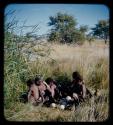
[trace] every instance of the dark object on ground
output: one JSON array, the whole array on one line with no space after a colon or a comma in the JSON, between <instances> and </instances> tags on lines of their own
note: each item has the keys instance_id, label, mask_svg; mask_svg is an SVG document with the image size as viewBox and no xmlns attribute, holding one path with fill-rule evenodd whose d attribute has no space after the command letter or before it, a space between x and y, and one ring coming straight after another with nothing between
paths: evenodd
<instances>
[{"instance_id":1,"label":"dark object on ground","mask_svg":"<svg viewBox=\"0 0 113 125\"><path fill-rule=\"evenodd\" d=\"M71 83L63 83L60 85L59 83L58 87L60 98L65 98L67 96L71 96L70 90L70 86L68 85Z\"/></svg>"},{"instance_id":2,"label":"dark object on ground","mask_svg":"<svg viewBox=\"0 0 113 125\"><path fill-rule=\"evenodd\" d=\"M28 92L25 92L21 94L19 98L20 102L27 103L28 101Z\"/></svg>"}]
</instances>

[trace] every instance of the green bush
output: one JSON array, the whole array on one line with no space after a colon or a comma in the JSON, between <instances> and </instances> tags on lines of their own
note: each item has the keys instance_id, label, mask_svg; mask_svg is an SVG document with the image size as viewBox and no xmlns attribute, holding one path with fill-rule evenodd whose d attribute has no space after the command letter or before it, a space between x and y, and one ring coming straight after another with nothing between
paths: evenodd
<instances>
[{"instance_id":1,"label":"green bush","mask_svg":"<svg viewBox=\"0 0 113 125\"><path fill-rule=\"evenodd\" d=\"M23 83L27 80L25 79L29 76L29 72L28 67L24 59L20 53L18 46L18 45L15 41L14 36L13 38L13 34L6 32L5 33L5 40L4 44L5 48L4 63L4 100L5 100L4 102L6 107L9 107L11 103L13 103L17 101L19 96L19 93L25 91L26 87L25 83L24 85Z\"/></svg>"}]
</instances>

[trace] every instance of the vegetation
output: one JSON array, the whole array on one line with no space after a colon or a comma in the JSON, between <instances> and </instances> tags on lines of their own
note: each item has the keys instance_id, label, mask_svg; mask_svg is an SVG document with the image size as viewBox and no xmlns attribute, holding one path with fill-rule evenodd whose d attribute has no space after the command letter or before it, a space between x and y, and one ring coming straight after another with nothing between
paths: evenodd
<instances>
[{"instance_id":1,"label":"vegetation","mask_svg":"<svg viewBox=\"0 0 113 125\"><path fill-rule=\"evenodd\" d=\"M49 26L53 26L53 29L52 27L51 32L49 37L49 41L57 41L61 43L73 43L73 42L77 43L82 44L85 39L85 32L87 31L88 27L86 26L80 26L79 30L77 27L76 29L77 23L76 19L74 19L74 17L65 13L64 14L59 12L56 16L51 16L49 17L50 21L48 24Z\"/></svg>"},{"instance_id":2,"label":"vegetation","mask_svg":"<svg viewBox=\"0 0 113 125\"><path fill-rule=\"evenodd\" d=\"M109 38L109 21L107 20L102 20L98 21L98 25L97 23L96 25L93 29L92 27L93 33L94 36L98 36L100 38L104 39L105 43L107 43L107 41Z\"/></svg>"},{"instance_id":3,"label":"vegetation","mask_svg":"<svg viewBox=\"0 0 113 125\"><path fill-rule=\"evenodd\" d=\"M18 24L13 22L10 22L7 29L5 24L5 30L4 49L5 53L4 54L4 108L4 114L6 119L12 121L105 121L108 117L109 105L109 97L108 99L109 91L109 46L101 41L94 41L91 45L86 42L80 46L76 44L72 44L68 45L67 44L43 43L30 42L28 36L26 42L26 37L20 36L16 36L14 32L14 25ZM34 78L38 74L42 74L45 79L50 76L57 80L58 83L66 83L71 79L72 72L78 70L83 77L85 81L86 86L90 89L93 94L95 89L99 89L100 94L103 98L103 100L98 100L95 98L86 102L81 104L75 111L64 111L57 109L48 108L39 106L35 107L29 104L24 104L19 101L19 97L21 93L27 91L26 80L30 78ZM35 54L39 56L34 58L36 60L31 59L30 61L30 56L33 56ZM81 32L85 32L81 27ZM31 28L31 32L35 26ZM66 41L68 39L65 39L65 43Z\"/></svg>"},{"instance_id":4,"label":"vegetation","mask_svg":"<svg viewBox=\"0 0 113 125\"><path fill-rule=\"evenodd\" d=\"M83 44L84 41L87 40L90 42L92 41L95 36L99 38L104 39L105 43L107 43L107 41L109 38L109 21L107 20L102 20L98 21L98 22L95 26L94 28L91 28L92 32L87 35L86 34L86 33L88 30L89 29L87 25L83 25L78 28L76 27L77 25L77 20L72 16L65 13L64 14L59 12L56 16L51 16L49 17L50 21L48 24L49 26L53 26L53 29L52 27L51 32L49 36L49 41L54 41L54 42L56 41L62 43L74 43Z\"/></svg>"}]
</instances>

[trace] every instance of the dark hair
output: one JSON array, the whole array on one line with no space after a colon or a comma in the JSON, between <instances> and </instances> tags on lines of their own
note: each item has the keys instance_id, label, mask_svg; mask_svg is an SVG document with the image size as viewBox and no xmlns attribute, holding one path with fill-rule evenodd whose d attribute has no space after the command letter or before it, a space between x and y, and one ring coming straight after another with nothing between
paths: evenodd
<instances>
[{"instance_id":1,"label":"dark hair","mask_svg":"<svg viewBox=\"0 0 113 125\"><path fill-rule=\"evenodd\" d=\"M74 71L76 72L73 72L72 76L74 80L75 79L78 83L78 81L83 81L83 79L81 75L80 75L78 71Z\"/></svg>"},{"instance_id":2,"label":"dark hair","mask_svg":"<svg viewBox=\"0 0 113 125\"><path fill-rule=\"evenodd\" d=\"M55 81L50 77L49 77L44 81L48 84L52 83L51 82L55 83Z\"/></svg>"},{"instance_id":3,"label":"dark hair","mask_svg":"<svg viewBox=\"0 0 113 125\"><path fill-rule=\"evenodd\" d=\"M37 85L37 81L43 81L43 78L40 76L36 76L35 81L36 86Z\"/></svg>"},{"instance_id":4,"label":"dark hair","mask_svg":"<svg viewBox=\"0 0 113 125\"><path fill-rule=\"evenodd\" d=\"M32 79L30 79L25 83L27 83L27 87L28 85L29 87L36 82Z\"/></svg>"}]
</instances>

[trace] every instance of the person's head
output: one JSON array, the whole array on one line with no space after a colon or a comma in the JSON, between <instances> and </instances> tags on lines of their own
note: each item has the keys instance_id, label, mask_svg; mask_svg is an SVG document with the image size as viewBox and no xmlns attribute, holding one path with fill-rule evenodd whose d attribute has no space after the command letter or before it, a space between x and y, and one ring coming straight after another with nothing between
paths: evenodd
<instances>
[{"instance_id":1,"label":"person's head","mask_svg":"<svg viewBox=\"0 0 113 125\"><path fill-rule=\"evenodd\" d=\"M28 79L30 80L26 80L28 81L26 82L28 87L29 87L35 83L36 82L32 79Z\"/></svg>"},{"instance_id":2,"label":"person's head","mask_svg":"<svg viewBox=\"0 0 113 125\"><path fill-rule=\"evenodd\" d=\"M74 71L76 72L73 72L72 76L73 78L76 82L80 82L84 80L83 79L81 75L80 75L78 71Z\"/></svg>"},{"instance_id":3,"label":"person's head","mask_svg":"<svg viewBox=\"0 0 113 125\"><path fill-rule=\"evenodd\" d=\"M43 78L40 76L36 76L35 80L35 84L38 85L39 85L43 82Z\"/></svg>"},{"instance_id":4,"label":"person's head","mask_svg":"<svg viewBox=\"0 0 113 125\"><path fill-rule=\"evenodd\" d=\"M55 83L55 81L50 77L49 77L44 81L49 85L51 85Z\"/></svg>"}]
</instances>

